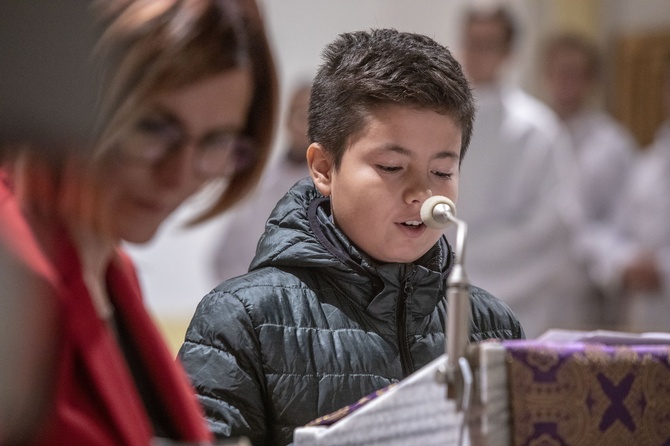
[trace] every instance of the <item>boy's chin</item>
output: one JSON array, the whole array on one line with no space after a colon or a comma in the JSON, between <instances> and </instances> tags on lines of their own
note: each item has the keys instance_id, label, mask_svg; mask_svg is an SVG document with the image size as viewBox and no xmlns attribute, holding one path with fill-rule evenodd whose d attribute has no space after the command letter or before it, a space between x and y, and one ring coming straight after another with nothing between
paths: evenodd
<instances>
[{"instance_id":1,"label":"boy's chin","mask_svg":"<svg viewBox=\"0 0 670 446\"><path fill-rule=\"evenodd\" d=\"M426 239L420 240L413 240L409 243L405 240L398 240L395 244L389 241L384 244L380 243L363 246L357 245L359 249L379 263L413 263L420 259L434 247L440 238L436 238L433 240Z\"/></svg>"},{"instance_id":2,"label":"boy's chin","mask_svg":"<svg viewBox=\"0 0 670 446\"><path fill-rule=\"evenodd\" d=\"M422 257L427 251L422 253L387 253L378 257L374 257L378 262L383 263L413 263Z\"/></svg>"}]
</instances>

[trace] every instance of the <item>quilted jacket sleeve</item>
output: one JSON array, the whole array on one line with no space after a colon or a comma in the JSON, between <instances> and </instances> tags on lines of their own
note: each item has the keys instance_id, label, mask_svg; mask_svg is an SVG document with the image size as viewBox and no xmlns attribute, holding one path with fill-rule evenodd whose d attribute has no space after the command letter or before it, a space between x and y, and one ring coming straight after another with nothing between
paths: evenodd
<instances>
[{"instance_id":1,"label":"quilted jacket sleeve","mask_svg":"<svg viewBox=\"0 0 670 446\"><path fill-rule=\"evenodd\" d=\"M233 295L216 289L203 298L197 308L186 334L185 341L180 350L178 356L191 380L196 390L198 399L204 409L209 426L217 438L246 436L256 445L265 444L267 431L263 378L259 344L251 320L243 303Z\"/></svg>"},{"instance_id":2,"label":"quilted jacket sleeve","mask_svg":"<svg viewBox=\"0 0 670 446\"><path fill-rule=\"evenodd\" d=\"M470 290L471 314L471 333L470 338L471 342L477 342L489 339L525 339L525 333L520 323L509 307L502 301L494 297L484 290L471 285Z\"/></svg>"}]
</instances>

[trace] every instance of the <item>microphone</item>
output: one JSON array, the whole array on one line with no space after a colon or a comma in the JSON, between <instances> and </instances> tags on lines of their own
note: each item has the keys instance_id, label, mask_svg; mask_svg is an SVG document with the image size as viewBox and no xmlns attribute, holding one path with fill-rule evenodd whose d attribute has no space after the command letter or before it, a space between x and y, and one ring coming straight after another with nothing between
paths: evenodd
<instances>
[{"instance_id":1,"label":"microphone","mask_svg":"<svg viewBox=\"0 0 670 446\"><path fill-rule=\"evenodd\" d=\"M436 195L425 200L421 207L420 216L424 224L430 228L435 229L445 229L450 223L455 222L456 207L452 200L444 196Z\"/></svg>"},{"instance_id":2,"label":"microphone","mask_svg":"<svg viewBox=\"0 0 670 446\"><path fill-rule=\"evenodd\" d=\"M470 300L469 291L469 282L463 265L467 228L467 224L455 217L456 209L453 201L446 197L437 195L426 199L420 208L420 217L425 225L433 229L444 229L451 223L455 223L457 228L456 236L455 263L446 280L446 289L448 310L446 315L445 338L445 350L447 357L446 364L438 370L437 381L447 384L447 399L455 400L458 410L467 410L471 399L472 381L472 374L466 357L466 353L469 343Z\"/></svg>"}]
</instances>

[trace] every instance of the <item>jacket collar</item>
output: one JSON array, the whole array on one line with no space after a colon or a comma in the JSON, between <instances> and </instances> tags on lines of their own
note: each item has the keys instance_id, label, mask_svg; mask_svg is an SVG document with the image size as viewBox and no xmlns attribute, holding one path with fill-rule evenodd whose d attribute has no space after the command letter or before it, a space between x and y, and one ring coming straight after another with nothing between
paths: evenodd
<instances>
[{"instance_id":1,"label":"jacket collar","mask_svg":"<svg viewBox=\"0 0 670 446\"><path fill-rule=\"evenodd\" d=\"M406 289L411 291L407 302L408 310L417 314L430 314L444 294L443 283L453 263L451 249L444 237L420 259L411 264L377 262L358 249L335 225L331 217L330 199L319 194L310 178L298 182L279 202L266 224L266 230L260 241L256 256L252 262L250 270L266 266L312 268L319 268L319 274L325 275L333 284L367 312L385 318L395 307L398 299Z\"/></svg>"},{"instance_id":2,"label":"jacket collar","mask_svg":"<svg viewBox=\"0 0 670 446\"><path fill-rule=\"evenodd\" d=\"M386 317L395 310L399 298L406 298L408 311L422 317L431 313L444 294L444 280L447 276L452 264L452 252L444 237L430 250L414 263L383 263L375 261L352 244L348 237L339 230L333 222L330 211L330 198L320 197L310 203L308 212L310 224L315 236L328 252L339 260L345 267L338 271L343 282L358 281L362 292L351 295L371 314Z\"/></svg>"}]
</instances>

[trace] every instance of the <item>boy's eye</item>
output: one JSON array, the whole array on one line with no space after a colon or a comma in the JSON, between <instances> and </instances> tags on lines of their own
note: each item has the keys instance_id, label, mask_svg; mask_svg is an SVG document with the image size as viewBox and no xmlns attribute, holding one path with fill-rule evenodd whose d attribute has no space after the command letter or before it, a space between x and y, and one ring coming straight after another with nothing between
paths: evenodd
<instances>
[{"instance_id":1,"label":"boy's eye","mask_svg":"<svg viewBox=\"0 0 670 446\"><path fill-rule=\"evenodd\" d=\"M432 171L433 174L441 178L450 179L453 175L452 173L448 173L439 171Z\"/></svg>"},{"instance_id":2,"label":"boy's eye","mask_svg":"<svg viewBox=\"0 0 670 446\"><path fill-rule=\"evenodd\" d=\"M385 172L390 172L388 173L400 171L402 168L398 166L393 166L377 165L377 168L382 171Z\"/></svg>"}]
</instances>

